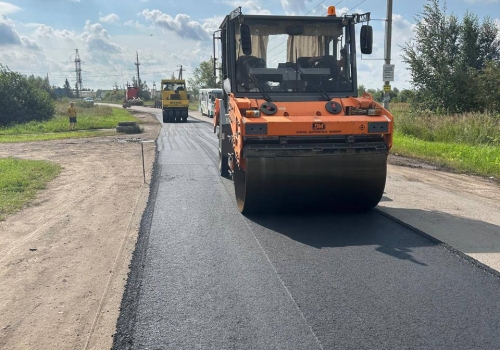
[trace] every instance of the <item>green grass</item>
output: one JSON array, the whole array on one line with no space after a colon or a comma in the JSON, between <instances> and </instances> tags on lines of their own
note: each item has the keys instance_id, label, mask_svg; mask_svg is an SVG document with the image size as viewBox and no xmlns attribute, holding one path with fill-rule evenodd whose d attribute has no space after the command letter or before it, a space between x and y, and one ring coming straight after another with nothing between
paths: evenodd
<instances>
[{"instance_id":1,"label":"green grass","mask_svg":"<svg viewBox=\"0 0 500 350\"><path fill-rule=\"evenodd\" d=\"M500 115L475 113L471 113L456 115L438 115L427 111L418 113L411 111L408 105L396 104L390 107L395 119L395 132L392 153L397 153L401 155L421 159L460 172L494 177L500 180Z\"/></svg>"},{"instance_id":2,"label":"green grass","mask_svg":"<svg viewBox=\"0 0 500 350\"><path fill-rule=\"evenodd\" d=\"M32 122L24 124L18 124L6 127L0 127L0 142L21 142L80 137L86 137L110 135L116 134L114 129L120 121L138 121L130 113L123 109L106 106L96 106L93 108L77 108L78 117L77 120L76 131L68 132L68 118L66 115L67 103L58 103L56 109L56 114L54 118L45 122Z\"/></svg>"},{"instance_id":3,"label":"green grass","mask_svg":"<svg viewBox=\"0 0 500 350\"><path fill-rule=\"evenodd\" d=\"M414 112L408 108L395 108L391 110L395 118L395 126L397 130L406 135L413 136L422 140L436 142L444 142L475 145L487 145L500 146L500 114L476 113L469 113L449 115L439 115L427 111L423 112Z\"/></svg>"},{"instance_id":4,"label":"green grass","mask_svg":"<svg viewBox=\"0 0 500 350\"><path fill-rule=\"evenodd\" d=\"M189 105L189 110L196 111L198 111L199 107L199 105L198 101L194 101L196 102L190 102Z\"/></svg>"},{"instance_id":5,"label":"green grass","mask_svg":"<svg viewBox=\"0 0 500 350\"><path fill-rule=\"evenodd\" d=\"M421 140L413 136L404 135L397 131L394 136L394 145L391 152L401 155L421 159L459 172L479 175L484 176L492 176L500 180L500 146L473 145L439 142L432 142Z\"/></svg>"},{"instance_id":6,"label":"green grass","mask_svg":"<svg viewBox=\"0 0 500 350\"><path fill-rule=\"evenodd\" d=\"M60 173L61 169L59 165L44 161L24 160L9 158L0 158L0 220L4 220L6 216L24 207L27 202L35 198L37 191L44 188L49 181L53 179Z\"/></svg>"}]
</instances>

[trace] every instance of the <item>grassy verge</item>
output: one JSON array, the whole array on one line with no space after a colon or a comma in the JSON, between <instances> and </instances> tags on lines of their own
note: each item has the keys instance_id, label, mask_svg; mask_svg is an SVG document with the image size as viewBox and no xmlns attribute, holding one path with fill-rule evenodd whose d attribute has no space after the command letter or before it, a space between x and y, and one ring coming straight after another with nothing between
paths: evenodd
<instances>
[{"instance_id":1,"label":"grassy verge","mask_svg":"<svg viewBox=\"0 0 500 350\"><path fill-rule=\"evenodd\" d=\"M21 142L47 140L53 139L72 138L111 135L116 134L114 129L120 121L138 121L124 109L114 108L107 106L97 106L93 108L77 108L78 117L77 122L76 131L68 132L68 118L66 115L67 104L57 103L56 114L54 118L45 122L34 122L23 124L19 124L7 127L0 128L0 142Z\"/></svg>"},{"instance_id":2,"label":"grassy verge","mask_svg":"<svg viewBox=\"0 0 500 350\"><path fill-rule=\"evenodd\" d=\"M198 111L199 107L199 103L197 101L195 102L190 102L189 105L189 110L196 111Z\"/></svg>"},{"instance_id":3,"label":"grassy verge","mask_svg":"<svg viewBox=\"0 0 500 350\"><path fill-rule=\"evenodd\" d=\"M397 153L401 155L420 159L464 173L476 174L500 179L500 115L473 113L457 115L438 115L428 112L416 113L411 111L408 105L391 106L391 111L395 118L395 129L393 153Z\"/></svg>"},{"instance_id":4,"label":"grassy verge","mask_svg":"<svg viewBox=\"0 0 500 350\"><path fill-rule=\"evenodd\" d=\"M45 188L46 184L60 173L61 169L59 165L44 161L22 160L11 158L0 158L0 220L2 220L8 215L22 208L26 203L36 197L37 190Z\"/></svg>"},{"instance_id":5,"label":"grassy verge","mask_svg":"<svg viewBox=\"0 0 500 350\"><path fill-rule=\"evenodd\" d=\"M454 143L434 142L424 141L417 138L396 132L394 138L394 145L391 152L401 155L420 159L464 173L474 174L484 176L492 176L500 180L500 147L496 146L458 144Z\"/></svg>"}]
</instances>

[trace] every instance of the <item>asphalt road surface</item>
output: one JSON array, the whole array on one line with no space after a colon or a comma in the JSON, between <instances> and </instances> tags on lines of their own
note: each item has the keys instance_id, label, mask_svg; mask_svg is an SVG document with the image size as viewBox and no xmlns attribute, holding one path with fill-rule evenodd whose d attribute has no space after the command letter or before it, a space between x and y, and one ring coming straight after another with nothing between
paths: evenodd
<instances>
[{"instance_id":1,"label":"asphalt road surface","mask_svg":"<svg viewBox=\"0 0 500 350\"><path fill-rule=\"evenodd\" d=\"M475 265L469 259L404 227L374 211L363 214L299 214L246 217L237 212L232 182L217 175L217 140L209 124L189 118L188 123L164 124L158 143L159 151L148 208L144 216L118 323L113 349L438 349L500 349L500 276Z\"/></svg>"}]
</instances>

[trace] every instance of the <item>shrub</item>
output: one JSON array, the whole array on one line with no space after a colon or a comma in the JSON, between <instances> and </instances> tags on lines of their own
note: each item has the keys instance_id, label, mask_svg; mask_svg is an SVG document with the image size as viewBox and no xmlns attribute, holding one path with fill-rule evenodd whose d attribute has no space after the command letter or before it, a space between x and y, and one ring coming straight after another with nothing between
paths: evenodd
<instances>
[{"instance_id":1,"label":"shrub","mask_svg":"<svg viewBox=\"0 0 500 350\"><path fill-rule=\"evenodd\" d=\"M23 75L9 70L8 68L0 64L0 107L0 125L5 125L35 121L45 121L50 119L54 116L55 108L48 92L38 86L33 79L30 79Z\"/></svg>"}]
</instances>

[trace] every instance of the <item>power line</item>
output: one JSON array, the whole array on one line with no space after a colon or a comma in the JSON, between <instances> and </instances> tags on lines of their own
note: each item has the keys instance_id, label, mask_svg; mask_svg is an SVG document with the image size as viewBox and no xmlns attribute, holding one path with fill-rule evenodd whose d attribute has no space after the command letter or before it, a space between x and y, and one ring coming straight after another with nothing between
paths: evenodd
<instances>
[{"instance_id":1,"label":"power line","mask_svg":"<svg viewBox=\"0 0 500 350\"><path fill-rule=\"evenodd\" d=\"M326 0L324 0L322 1L315 6L315 7L305 14L306 17L309 13L310 13L314 11L319 5L323 4ZM336 3L338 4L334 6L336 6L342 2L344 0L342 0L338 3Z\"/></svg>"}]
</instances>

